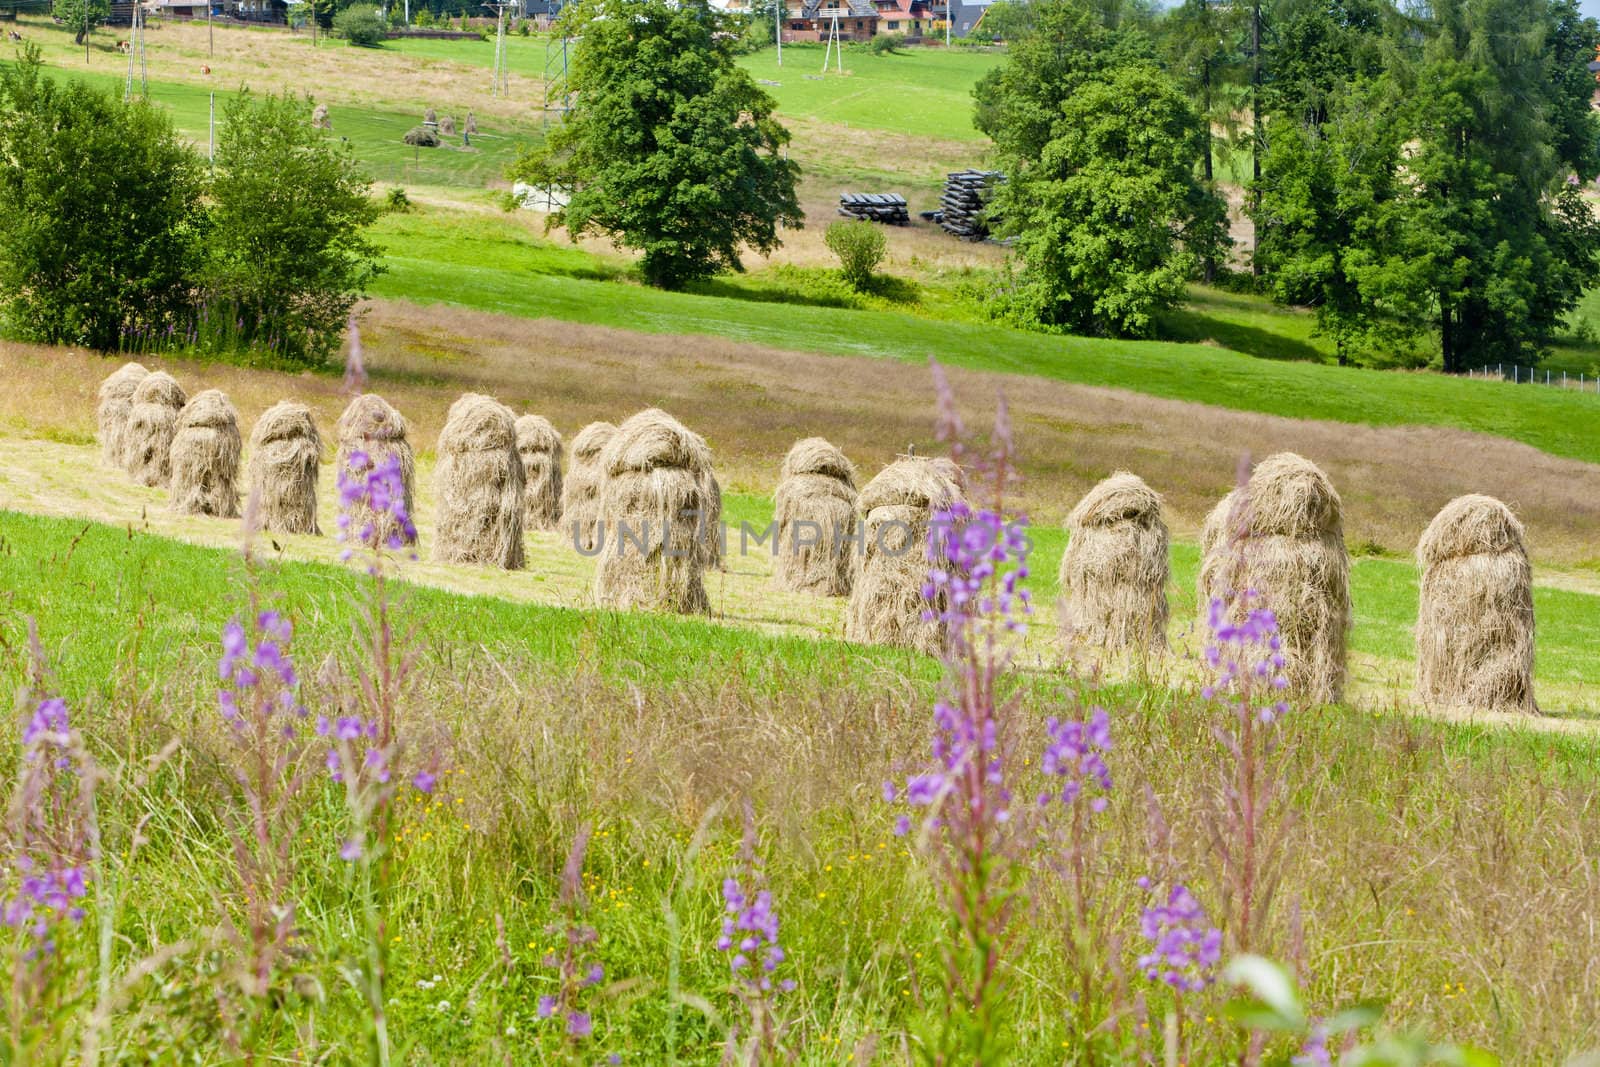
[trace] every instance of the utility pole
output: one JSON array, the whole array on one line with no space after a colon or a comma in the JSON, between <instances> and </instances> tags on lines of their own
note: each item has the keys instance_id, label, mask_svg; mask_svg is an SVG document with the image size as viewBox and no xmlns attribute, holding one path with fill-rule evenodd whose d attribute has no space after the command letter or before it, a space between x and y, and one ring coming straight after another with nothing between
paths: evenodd
<instances>
[{"instance_id":1,"label":"utility pole","mask_svg":"<svg viewBox=\"0 0 1600 1067\"><path fill-rule=\"evenodd\" d=\"M214 35L213 12L215 0L207 0L208 55L210 57L214 57Z\"/></svg>"},{"instance_id":2,"label":"utility pole","mask_svg":"<svg viewBox=\"0 0 1600 1067\"><path fill-rule=\"evenodd\" d=\"M946 0L946 36L945 43L948 50L951 44L951 31L953 19L953 6L954 0Z\"/></svg>"},{"instance_id":3,"label":"utility pole","mask_svg":"<svg viewBox=\"0 0 1600 1067\"><path fill-rule=\"evenodd\" d=\"M214 165L216 141L215 120L216 116L215 103L215 91L210 94L208 130L208 161Z\"/></svg>"},{"instance_id":4,"label":"utility pole","mask_svg":"<svg viewBox=\"0 0 1600 1067\"><path fill-rule=\"evenodd\" d=\"M1261 6L1260 0L1254 0L1252 7L1251 45L1252 49L1252 171L1254 180L1251 197L1253 207L1260 208L1261 155L1264 148L1264 138L1262 132L1261 92L1262 88L1262 69L1260 52ZM1257 239L1252 251L1252 275L1261 276L1261 263L1259 257L1259 225L1253 222L1253 234Z\"/></svg>"},{"instance_id":5,"label":"utility pole","mask_svg":"<svg viewBox=\"0 0 1600 1067\"><path fill-rule=\"evenodd\" d=\"M781 69L782 63L782 23L786 17L787 0L773 0L774 6L775 35L777 52L777 64Z\"/></svg>"}]
</instances>

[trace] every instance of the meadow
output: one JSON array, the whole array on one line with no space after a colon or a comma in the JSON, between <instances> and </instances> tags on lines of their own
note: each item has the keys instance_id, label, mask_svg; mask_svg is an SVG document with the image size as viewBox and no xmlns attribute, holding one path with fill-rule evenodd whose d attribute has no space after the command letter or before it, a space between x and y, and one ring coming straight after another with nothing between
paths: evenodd
<instances>
[{"instance_id":1,"label":"meadow","mask_svg":"<svg viewBox=\"0 0 1600 1067\"><path fill-rule=\"evenodd\" d=\"M993 54L847 52L845 76L812 77L819 49L745 57L796 127L810 226L748 272L668 294L639 286L628 258L591 239L574 246L496 203L505 162L535 137L545 41L511 37L512 96L486 96L492 44L407 40L370 52L284 33L206 29L168 24L153 33L153 98L202 144L212 86L267 88L302 74L363 163L418 202L375 227L386 267L360 317L369 384L406 414L418 460L419 558L345 559L332 536L243 535L239 521L185 516L98 461L93 395L116 358L0 341L0 690L13 693L22 743L0 743L12 836L46 825L83 866L86 892L50 915L48 952L11 913L0 1059L9 1062L926 1063L963 1000L949 991L971 946L951 872L959 844L904 801L950 740L935 702L969 707L973 685L961 664L842 640L843 603L775 590L769 553L738 551L706 581L712 613L689 619L595 608L593 565L552 532L527 536L528 568L514 573L434 562L436 441L451 401L471 390L550 417L562 432L659 404L707 437L731 523L767 524L781 457L797 437L824 434L868 477L906 451L937 454L928 358L945 365L968 426L986 426L997 396L1008 398L1021 477L1009 502L1030 517L1032 618L985 709L999 724L996 882L1004 913L993 969L1005 992L988 1026L1014 1064L1290 1062L1308 1035L1251 1036L1214 964L1185 992L1147 973L1149 914L1183 884L1230 957L1249 949L1282 962L1315 1019L1368 1003L1359 1038L1415 1034L1480 1048L1508 1064L1583 1063L1600 1045L1600 499L1600 397L1419 373L1339 369L1307 313L1200 286L1149 343L1052 336L996 328L981 312L1004 255L918 226L890 234L890 281L865 296L839 286L818 238L838 190L888 180L929 199L939 169L982 158L965 100ZM1349 699L1331 707L1295 703L1251 736L1212 672L1195 586L1198 525L1247 460L1286 448L1321 464L1343 495L1355 610ZM1541 716L1444 714L1412 702L1417 536L1444 501L1474 491L1507 500L1529 529ZM1065 643L1056 619L1066 511L1116 469L1135 470L1160 492L1172 531L1170 657L1133 663ZM141 361L231 396L245 430L278 399L307 402L327 440L348 395L335 367L299 371L199 362L176 354ZM769 892L785 957L759 991L721 945L728 879ZM416 155L398 143L426 106L477 113L483 145ZM119 87L124 61L98 33L87 64L42 20L23 21L59 71ZM1241 918L1239 788L1264 782L1252 823L1259 911ZM1061 728L1091 723L1106 711L1108 788L1072 756ZM64 698L71 730L35 730L42 700ZM328 532L341 501L326 461L319 491ZM1557 356L1576 369L1600 349L1576 340ZM242 681L232 622L255 657ZM344 728L370 716L383 741Z\"/></svg>"}]
</instances>

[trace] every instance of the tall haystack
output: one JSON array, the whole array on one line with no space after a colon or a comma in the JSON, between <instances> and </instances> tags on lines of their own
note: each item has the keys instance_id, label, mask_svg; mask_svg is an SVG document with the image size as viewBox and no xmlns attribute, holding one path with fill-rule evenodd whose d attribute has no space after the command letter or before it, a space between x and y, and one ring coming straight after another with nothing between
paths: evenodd
<instances>
[{"instance_id":1,"label":"tall haystack","mask_svg":"<svg viewBox=\"0 0 1600 1067\"><path fill-rule=\"evenodd\" d=\"M582 428L571 443L571 464L563 479L561 498L561 511L564 536L570 536L572 545L588 553L596 549L596 524L600 517L600 491L606 478L599 459L617 433L617 426L607 422L594 422Z\"/></svg>"},{"instance_id":2,"label":"tall haystack","mask_svg":"<svg viewBox=\"0 0 1600 1067\"><path fill-rule=\"evenodd\" d=\"M133 395L139 384L150 372L138 362L128 362L105 378L99 387L96 413L98 432L104 462L120 469L124 467L124 444L128 420L133 401Z\"/></svg>"},{"instance_id":3,"label":"tall haystack","mask_svg":"<svg viewBox=\"0 0 1600 1067\"><path fill-rule=\"evenodd\" d=\"M1107 651L1159 652L1165 650L1168 609L1166 587L1169 577L1168 530L1161 513L1161 498L1139 476L1118 471L1094 487L1069 514L1066 525L1071 539L1060 563L1060 584L1065 601L1063 626L1074 639Z\"/></svg>"},{"instance_id":4,"label":"tall haystack","mask_svg":"<svg viewBox=\"0 0 1600 1067\"><path fill-rule=\"evenodd\" d=\"M946 627L939 621L925 621L922 614L929 607L922 593L928 574L927 543L931 516L947 509L962 498L961 487L951 479L949 462L909 456L891 463L862 489L856 507L865 524L865 544L859 569L855 576L846 615L845 638L854 641L899 645L936 655L944 649Z\"/></svg>"},{"instance_id":5,"label":"tall haystack","mask_svg":"<svg viewBox=\"0 0 1600 1067\"><path fill-rule=\"evenodd\" d=\"M706 482L712 457L705 441L662 410L648 408L623 422L599 459L604 478L600 493L600 519L604 526L595 585L597 600L604 606L622 609L637 607L684 614L710 611L701 577L707 554L697 538L708 506Z\"/></svg>"},{"instance_id":6,"label":"tall haystack","mask_svg":"<svg viewBox=\"0 0 1600 1067\"><path fill-rule=\"evenodd\" d=\"M148 374L139 382L133 394L124 437L124 463L129 474L137 484L153 487L168 485L171 477L171 447L179 414L189 400L178 382L165 372L156 371Z\"/></svg>"},{"instance_id":7,"label":"tall haystack","mask_svg":"<svg viewBox=\"0 0 1600 1067\"><path fill-rule=\"evenodd\" d=\"M515 570L524 566L523 524L525 476L518 448L516 417L509 408L490 397L468 392L452 404L438 442L435 476L438 505L433 557L437 562L477 564Z\"/></svg>"},{"instance_id":8,"label":"tall haystack","mask_svg":"<svg viewBox=\"0 0 1600 1067\"><path fill-rule=\"evenodd\" d=\"M855 468L842 451L821 437L799 440L785 457L775 498L777 553L775 581L780 588L826 596L849 596L860 559L851 536L855 528L858 494L855 483Z\"/></svg>"},{"instance_id":9,"label":"tall haystack","mask_svg":"<svg viewBox=\"0 0 1600 1067\"><path fill-rule=\"evenodd\" d=\"M456 136L456 125L454 117L450 115L445 115L439 122L439 133L443 136Z\"/></svg>"},{"instance_id":10,"label":"tall haystack","mask_svg":"<svg viewBox=\"0 0 1600 1067\"><path fill-rule=\"evenodd\" d=\"M1287 678L1295 695L1320 703L1341 700L1346 674L1347 637L1352 621L1349 581L1350 564L1343 537L1341 498L1325 473L1305 458L1289 452L1272 455L1256 466L1244 489L1231 491L1208 516L1202 534L1202 561L1198 585L1202 609L1214 597L1231 603L1236 618L1250 607L1268 607L1275 613L1279 626ZM1253 600L1240 594L1254 592Z\"/></svg>"},{"instance_id":11,"label":"tall haystack","mask_svg":"<svg viewBox=\"0 0 1600 1067\"><path fill-rule=\"evenodd\" d=\"M262 529L282 534L320 534L317 518L317 493L322 444L311 411L307 406L289 401L281 401L263 413L254 426L250 442L249 481L255 498Z\"/></svg>"},{"instance_id":12,"label":"tall haystack","mask_svg":"<svg viewBox=\"0 0 1600 1067\"><path fill-rule=\"evenodd\" d=\"M380 396L371 393L358 396L347 406L337 423L336 479L350 476L350 456L357 451L365 454L373 466L387 462L391 457L399 457L404 487L404 505L407 516L414 516L414 490L415 464L413 451L408 439L408 425L400 413ZM351 537L375 545L388 544L392 538L405 539L405 533L392 515L379 515L361 502L349 507Z\"/></svg>"},{"instance_id":13,"label":"tall haystack","mask_svg":"<svg viewBox=\"0 0 1600 1067\"><path fill-rule=\"evenodd\" d=\"M214 388L196 394L180 412L171 446L171 509L176 513L234 518L239 516L239 485L242 445L237 412L225 394Z\"/></svg>"},{"instance_id":14,"label":"tall haystack","mask_svg":"<svg viewBox=\"0 0 1600 1067\"><path fill-rule=\"evenodd\" d=\"M560 434L549 420L537 415L528 414L516 420L517 447L525 472L525 500L524 527L530 530L549 530L558 528L562 512L564 446Z\"/></svg>"},{"instance_id":15,"label":"tall haystack","mask_svg":"<svg viewBox=\"0 0 1600 1067\"><path fill-rule=\"evenodd\" d=\"M1436 516L1417 545L1417 560L1422 569L1416 630L1418 699L1433 707L1537 713L1533 687L1535 619L1531 588L1531 572L1523 526L1506 505L1489 496L1469 495L1452 500Z\"/></svg>"},{"instance_id":16,"label":"tall haystack","mask_svg":"<svg viewBox=\"0 0 1600 1067\"><path fill-rule=\"evenodd\" d=\"M700 527L699 540L703 565L708 568L724 569L724 531L722 525L722 494L719 482L708 467L702 480L703 502L703 512L697 519Z\"/></svg>"}]
</instances>

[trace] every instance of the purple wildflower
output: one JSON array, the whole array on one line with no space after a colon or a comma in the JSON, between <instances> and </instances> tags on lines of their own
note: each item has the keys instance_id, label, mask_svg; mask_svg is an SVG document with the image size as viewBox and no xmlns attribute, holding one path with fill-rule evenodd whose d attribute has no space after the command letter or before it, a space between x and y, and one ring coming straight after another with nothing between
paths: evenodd
<instances>
[{"instance_id":1,"label":"purple wildflower","mask_svg":"<svg viewBox=\"0 0 1600 1067\"><path fill-rule=\"evenodd\" d=\"M1029 575L1027 560L1029 548L1025 520L1011 519L992 509L975 510L962 501L932 516L927 547L930 570L922 592L929 605L923 616L930 621L937 619L958 627L980 617L997 619L1008 632L1026 632L1024 617L1032 613L1031 593L1021 585Z\"/></svg>"},{"instance_id":2,"label":"purple wildflower","mask_svg":"<svg viewBox=\"0 0 1600 1067\"><path fill-rule=\"evenodd\" d=\"M723 884L725 911L721 935L716 943L719 950L731 953L730 966L736 977L751 992L769 993L774 988L772 975L787 956L779 941L779 923L770 892L762 888L751 897L736 878L728 877Z\"/></svg>"},{"instance_id":3,"label":"purple wildflower","mask_svg":"<svg viewBox=\"0 0 1600 1067\"><path fill-rule=\"evenodd\" d=\"M1242 713L1253 712L1262 724L1271 724L1290 709L1282 697L1268 701L1266 694L1286 690L1289 682L1283 672L1286 663L1275 613L1268 608L1250 608L1240 622L1232 622L1227 602L1215 597L1209 607L1208 623L1213 639L1204 651L1206 661L1216 673L1211 682L1201 690L1204 698L1222 701ZM1247 590L1241 602L1248 604L1256 595Z\"/></svg>"},{"instance_id":4,"label":"purple wildflower","mask_svg":"<svg viewBox=\"0 0 1600 1067\"><path fill-rule=\"evenodd\" d=\"M1314 1024L1299 1052L1291 1061L1293 1067L1332 1067L1333 1061L1331 1053L1328 1047L1329 1033L1327 1027L1321 1022Z\"/></svg>"},{"instance_id":5,"label":"purple wildflower","mask_svg":"<svg viewBox=\"0 0 1600 1067\"><path fill-rule=\"evenodd\" d=\"M338 474L338 492L341 512L337 521L337 540L347 545L341 556L347 560L353 552L348 543L354 539L374 549L385 547L396 550L417 542L417 531L407 508L404 472L399 456L392 454L380 462L374 462L368 453L358 450L349 454L347 467ZM377 522L363 524L358 537L352 538L352 508L363 507L377 516Z\"/></svg>"},{"instance_id":6,"label":"purple wildflower","mask_svg":"<svg viewBox=\"0 0 1600 1067\"><path fill-rule=\"evenodd\" d=\"M1152 951L1140 957L1139 964L1148 979L1162 982L1180 992L1200 992L1213 981L1215 968L1221 960L1222 932L1209 924L1198 901L1185 886L1176 883L1169 892L1166 903L1154 905L1145 910L1141 919L1141 932L1152 944Z\"/></svg>"},{"instance_id":7,"label":"purple wildflower","mask_svg":"<svg viewBox=\"0 0 1600 1067\"><path fill-rule=\"evenodd\" d=\"M1094 707L1088 722L1049 718L1047 725L1048 742L1042 758L1042 770L1046 775L1062 777L1063 781L1058 797L1063 804L1072 804L1089 788L1097 788L1104 794L1112 789L1111 775L1104 758L1112 746L1109 715L1103 708ZM1091 811L1099 813L1107 806L1107 798L1100 794L1089 801ZM1047 792L1038 797L1042 807L1058 795Z\"/></svg>"}]
</instances>

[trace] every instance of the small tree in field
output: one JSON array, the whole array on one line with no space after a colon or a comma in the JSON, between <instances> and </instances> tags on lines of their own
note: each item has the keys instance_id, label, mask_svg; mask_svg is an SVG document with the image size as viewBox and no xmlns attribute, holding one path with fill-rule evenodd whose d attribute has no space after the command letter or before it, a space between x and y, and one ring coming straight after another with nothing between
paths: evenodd
<instances>
[{"instance_id":1,"label":"small tree in field","mask_svg":"<svg viewBox=\"0 0 1600 1067\"><path fill-rule=\"evenodd\" d=\"M641 271L649 284L671 289L739 266L741 246L765 253L779 246L778 224L798 227L804 221L794 192L799 167L779 154L790 135L773 117L775 103L734 61L732 23L701 0L587 0L571 14L570 30L581 33L571 74L576 106L543 147L523 156L511 170L511 177L569 191L570 201L550 219L574 237L591 232L607 233L617 245L642 251Z\"/></svg>"},{"instance_id":2,"label":"small tree in field","mask_svg":"<svg viewBox=\"0 0 1600 1067\"><path fill-rule=\"evenodd\" d=\"M383 209L370 197L371 179L363 174L350 149L305 121L311 104L291 95L257 98L246 91L227 105L211 185L211 231L203 277L208 300L238 320L245 344L274 343L287 359L310 362L323 358L338 346L350 310L381 270L377 248L364 234Z\"/></svg>"},{"instance_id":3,"label":"small tree in field","mask_svg":"<svg viewBox=\"0 0 1600 1067\"><path fill-rule=\"evenodd\" d=\"M875 269L881 264L886 252L886 239L881 229L872 223L864 221L840 221L830 224L824 235L824 243L839 259L841 273L846 283L856 290L864 292L870 287Z\"/></svg>"},{"instance_id":4,"label":"small tree in field","mask_svg":"<svg viewBox=\"0 0 1600 1067\"><path fill-rule=\"evenodd\" d=\"M75 44L82 45L95 26L105 23L111 17L110 0L55 0L52 10L53 16L74 33Z\"/></svg>"},{"instance_id":5,"label":"small tree in field","mask_svg":"<svg viewBox=\"0 0 1600 1067\"><path fill-rule=\"evenodd\" d=\"M77 82L57 83L44 76L38 50L30 47L16 64L0 64L0 324L12 337L52 344L78 344L113 351L130 333L167 333L185 307L195 237L201 225L202 166L163 113L142 102L127 103Z\"/></svg>"}]
</instances>

